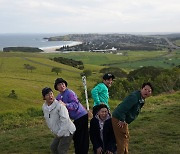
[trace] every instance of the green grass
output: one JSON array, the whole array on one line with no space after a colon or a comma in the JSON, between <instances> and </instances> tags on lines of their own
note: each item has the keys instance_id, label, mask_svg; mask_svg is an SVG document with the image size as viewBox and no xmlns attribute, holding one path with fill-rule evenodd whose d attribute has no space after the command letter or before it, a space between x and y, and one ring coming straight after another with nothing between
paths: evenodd
<instances>
[{"instance_id":1,"label":"green grass","mask_svg":"<svg viewBox=\"0 0 180 154\"><path fill-rule=\"evenodd\" d=\"M147 99L146 104L142 110L142 112L139 116L134 122L129 125L130 135L130 142L129 147L130 153L141 154L150 154L154 153L163 154L176 154L180 152L179 146L180 140L180 131L178 123L179 123L180 109L179 103L180 97L180 91L172 94L166 94L152 97ZM0 149L1 153L46 153L50 153L49 146L53 138L53 136L50 132L45 123L42 116L38 115L33 117L31 113L30 119L27 115L21 116L21 121L27 125L19 125L19 127L6 129L1 128L0 135ZM115 100L111 101L112 111L120 101ZM74 153L73 142L69 153L70 154ZM92 145L90 144L89 154L92 154ZM19 121L13 120L17 123ZM16 114L13 116L17 116Z\"/></svg>"},{"instance_id":2,"label":"green grass","mask_svg":"<svg viewBox=\"0 0 180 154\"><path fill-rule=\"evenodd\" d=\"M21 153L25 154L36 153L50 153L49 146L53 136L45 124L42 114L41 108L43 101L41 95L41 89L46 86L53 87L54 80L58 77L62 77L68 81L68 87L76 92L80 97L81 90L83 87L80 75L82 71L75 68L54 62L48 59L49 57L58 56L64 56L78 60L82 60L85 64L85 69L89 69L93 71L93 74L87 80L88 89L92 89L93 85L100 79L99 69L103 68L102 64L109 64L118 63L117 66L121 65L122 68L133 69L126 61L127 57L110 54L90 53L49 54L12 53L0 53L0 114L0 153L6 154L11 153ZM180 153L179 145L180 141L180 129L179 122L180 107L179 103L180 97L180 92L169 94L164 94L159 96L155 96L148 99L142 111L137 120L136 120L129 126L130 132L130 152L133 154L150 154L154 153L163 154L173 154ZM170 58L179 61L179 51L178 51L168 55L164 52L135 52L129 53L129 58L135 67L141 65L140 61L145 58L151 58L145 62L147 63L152 64L154 58L162 58L167 60ZM29 64L37 68L31 72L27 72L24 68L23 64ZM52 67L59 67L63 70L58 76L54 73L50 71ZM121 102L118 100L110 100L111 111ZM17 99L9 98L8 96L12 89L14 90L18 97ZM68 154L72 154L74 151L73 144ZM90 154L92 153L92 146L90 143ZM92 108L92 100L89 100L91 108ZM55 96L59 93L54 90ZM162 67L166 67L164 63L162 63ZM155 59L158 64L160 60Z\"/></svg>"},{"instance_id":3,"label":"green grass","mask_svg":"<svg viewBox=\"0 0 180 154\"><path fill-rule=\"evenodd\" d=\"M169 53L166 51L127 51L128 53L128 55L126 56L114 54L95 53L87 52L75 52L67 53L53 54L45 55L49 57L60 56L67 58L72 58L76 60L80 60L84 62L83 63L92 65L105 66L113 66L121 68L125 68L129 70L132 69L136 69L143 66L153 66L157 67L170 68L180 64L180 51L178 50L171 53ZM172 64L174 63L175 64L173 66ZM121 51L122 53L125 51ZM168 63L163 63L166 62Z\"/></svg>"},{"instance_id":4,"label":"green grass","mask_svg":"<svg viewBox=\"0 0 180 154\"><path fill-rule=\"evenodd\" d=\"M177 46L180 46L180 40L176 40L175 43Z\"/></svg>"},{"instance_id":5,"label":"green grass","mask_svg":"<svg viewBox=\"0 0 180 154\"><path fill-rule=\"evenodd\" d=\"M129 56L125 56L113 54L96 53L88 52L73 52L69 53L59 54L59 56L62 56L68 58L72 58L77 60L81 60L86 64L102 65L104 64L111 63L115 63L124 62L128 60L132 61L146 58L150 58L159 56L164 55L165 52L163 51L154 51L150 52L144 51L136 51L130 52L129 50L128 55ZM54 56L52 53L50 56ZM124 52L123 50L122 52Z\"/></svg>"},{"instance_id":6,"label":"green grass","mask_svg":"<svg viewBox=\"0 0 180 154\"><path fill-rule=\"evenodd\" d=\"M147 103L138 119L131 124L130 127L131 140L130 141L130 150L137 154L143 153L143 151L147 154L155 153L162 154L166 153L167 154L176 154L180 152L179 146L180 144L180 125L179 127L180 119L179 121L180 113L180 107L179 103L180 97L180 92L179 92L172 94L168 94L150 98Z\"/></svg>"},{"instance_id":7,"label":"green grass","mask_svg":"<svg viewBox=\"0 0 180 154\"><path fill-rule=\"evenodd\" d=\"M42 103L41 93L41 89L46 86L49 86L53 88L53 85L54 81L57 77L61 77L65 78L68 82L69 83L69 87L74 89L79 95L79 88L83 87L80 75L81 71L77 69L64 65L57 63L45 58L44 59L36 57L28 57L28 60L23 58L24 57L16 57L12 56L3 57L0 57L0 65L1 63L0 70L0 86L4 88L0 88L0 97L1 102L0 105L3 109L3 111L1 110L0 112L13 111L13 110L18 111L34 106L40 106ZM51 70L52 66L56 66L62 68L62 74L61 72L58 76L53 72L51 72ZM24 69L24 64L29 64L36 67L36 69L32 71L32 73ZM16 94L18 95L18 99L12 99L7 97L11 91L11 90L15 90ZM57 95L57 91L54 91L56 95Z\"/></svg>"}]
</instances>

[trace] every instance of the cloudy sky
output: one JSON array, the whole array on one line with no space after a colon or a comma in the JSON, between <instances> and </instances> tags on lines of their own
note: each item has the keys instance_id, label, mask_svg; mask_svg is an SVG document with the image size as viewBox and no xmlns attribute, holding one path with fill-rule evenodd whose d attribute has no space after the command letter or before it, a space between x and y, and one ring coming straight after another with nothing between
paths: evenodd
<instances>
[{"instance_id":1,"label":"cloudy sky","mask_svg":"<svg viewBox=\"0 0 180 154\"><path fill-rule=\"evenodd\" d=\"M109 33L144 32L180 32L180 0L0 0L0 33Z\"/></svg>"}]
</instances>

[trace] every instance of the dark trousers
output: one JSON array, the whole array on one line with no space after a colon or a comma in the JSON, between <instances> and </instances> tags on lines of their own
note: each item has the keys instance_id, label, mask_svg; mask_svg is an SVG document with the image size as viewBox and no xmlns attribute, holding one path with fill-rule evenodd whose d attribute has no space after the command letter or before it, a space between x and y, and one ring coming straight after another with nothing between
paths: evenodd
<instances>
[{"instance_id":1,"label":"dark trousers","mask_svg":"<svg viewBox=\"0 0 180 154\"><path fill-rule=\"evenodd\" d=\"M69 149L69 148L73 135L69 135L71 136L56 137L54 138L52 143L51 146L51 150L53 154L67 154Z\"/></svg>"},{"instance_id":2,"label":"dark trousers","mask_svg":"<svg viewBox=\"0 0 180 154\"><path fill-rule=\"evenodd\" d=\"M76 120L74 120L74 123L76 127L76 130L73 137L75 150L75 154L88 154L89 146L89 138L88 123L88 114L85 115Z\"/></svg>"}]
</instances>

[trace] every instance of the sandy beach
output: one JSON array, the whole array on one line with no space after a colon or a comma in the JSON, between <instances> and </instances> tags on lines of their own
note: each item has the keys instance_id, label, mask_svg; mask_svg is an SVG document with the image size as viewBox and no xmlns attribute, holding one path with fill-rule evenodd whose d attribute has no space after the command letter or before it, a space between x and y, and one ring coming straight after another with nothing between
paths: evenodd
<instances>
[{"instance_id":1,"label":"sandy beach","mask_svg":"<svg viewBox=\"0 0 180 154\"><path fill-rule=\"evenodd\" d=\"M45 52L41 52L44 53L57 53L61 51L56 51L56 49L58 49L64 46L65 45L60 45L62 46L55 46L47 47L39 48ZM75 46L83 43L81 42L71 42L70 44L66 44L67 47L67 45L70 46Z\"/></svg>"}]
</instances>

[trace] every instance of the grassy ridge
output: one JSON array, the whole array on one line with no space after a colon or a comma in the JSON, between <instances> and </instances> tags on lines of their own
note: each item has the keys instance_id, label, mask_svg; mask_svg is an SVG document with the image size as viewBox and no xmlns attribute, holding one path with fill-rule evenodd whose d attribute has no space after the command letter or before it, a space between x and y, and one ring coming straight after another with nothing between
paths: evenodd
<instances>
[{"instance_id":1,"label":"grassy ridge","mask_svg":"<svg viewBox=\"0 0 180 154\"><path fill-rule=\"evenodd\" d=\"M0 88L0 98L1 102L0 105L3 109L3 111L1 110L0 112L11 111L15 109L20 110L26 109L31 106L37 106L41 105L39 104L42 100L41 95L41 89L45 86L49 86L53 88L53 84L55 79L60 76L66 79L69 83L70 87L74 87L75 90L78 91L79 86L76 85L82 85L80 75L79 75L81 71L77 69L71 67L56 63L48 59L36 58L34 58L28 57L28 60L24 58L20 57L1 57L0 60L1 65L0 70L0 79L1 81L0 86L4 88ZM54 73L50 71L53 65L54 66L62 68L62 73L58 76ZM24 64L28 64L27 63L31 65L36 67L36 69L32 71L32 73L24 69ZM11 91L11 90L15 90L16 94L18 95L18 99L12 99L7 97Z\"/></svg>"},{"instance_id":2,"label":"grassy ridge","mask_svg":"<svg viewBox=\"0 0 180 154\"><path fill-rule=\"evenodd\" d=\"M127 56L117 55L113 54L95 53L92 54L91 52L78 52L80 53L74 52L66 54L61 54L61 56L68 58L73 58L77 60L82 60L84 63L89 64L100 65L112 63L124 62L128 60L131 61L133 61L149 57L150 58L159 56L164 55L164 51L159 52L155 51L149 52L137 51L139 52L134 51L132 52L126 52L128 53Z\"/></svg>"},{"instance_id":3,"label":"grassy ridge","mask_svg":"<svg viewBox=\"0 0 180 154\"><path fill-rule=\"evenodd\" d=\"M180 110L179 103L180 96L180 92L170 94L166 94L154 97L148 98L146 104L141 113L136 121L129 125L131 139L130 137L130 153L141 154L150 154L155 153L162 154L166 153L167 154L178 154L180 151L179 146L180 140L179 135L180 137L180 131L178 123L179 123ZM27 122L27 125L28 126L23 126L18 128L5 130L0 130L0 151L3 153L50 153L49 146L53 136L49 131L44 122L43 117L39 116L31 117L31 120ZM116 100L111 101L112 109L120 102ZM70 149L69 154L72 154L74 150L72 144ZM92 146L90 146L89 154L92 154ZM29 117L23 116L22 120L23 119L27 119ZM28 123L32 123L30 127Z\"/></svg>"},{"instance_id":4,"label":"grassy ridge","mask_svg":"<svg viewBox=\"0 0 180 154\"><path fill-rule=\"evenodd\" d=\"M132 140L130 141L131 147L130 145L130 150L137 154L140 153L150 154L155 153L162 154L166 153L167 154L178 154L180 151L179 147L180 143L180 129L179 125L180 121L179 119L180 115L180 107L179 103L180 97L180 92L178 92L174 94L168 94L155 97L153 97L147 101L147 103L137 121L133 122L131 126L130 127L130 132Z\"/></svg>"},{"instance_id":5,"label":"grassy ridge","mask_svg":"<svg viewBox=\"0 0 180 154\"><path fill-rule=\"evenodd\" d=\"M80 60L84 62L85 64L98 65L103 65L112 66L129 69L136 69L142 66L153 66L158 67L169 68L173 66L170 64L174 63L175 65L179 65L180 53L180 51L178 50L171 53L169 53L166 51L153 51L149 52L145 51L126 51L127 54L126 56L113 54L95 53L92 54L91 52L74 52L66 54L67 53L61 54L58 55L64 57L68 58L72 58L76 60ZM53 54L49 54L48 57L52 57L56 55ZM122 51L122 53L125 52L125 51Z\"/></svg>"},{"instance_id":6,"label":"grassy ridge","mask_svg":"<svg viewBox=\"0 0 180 154\"><path fill-rule=\"evenodd\" d=\"M80 75L82 71L75 68L54 62L48 59L49 57L58 56L64 56L78 60L82 60L85 64L85 69L91 69L93 72L92 76L87 79L87 83L89 90L100 78L101 74L97 73L104 67L99 65L104 64L113 64L118 63L126 68L131 69L128 62L126 63L128 57L110 54L90 53L51 54L9 53L0 53L0 113L0 153L6 153L50 153L49 145L53 136L45 124L42 114L41 108L43 101L41 97L41 89L45 86L53 87L54 80L58 77L62 77L68 81L69 88L72 89L80 96L80 91L83 87ZM172 94L165 94L147 99L146 104L137 120L129 126L131 138L130 141L130 152L134 154L150 154L154 153L163 154L165 153L170 154L180 153L179 147L180 139L179 119L180 109L179 101L180 99L180 91ZM134 62L133 66L139 67L138 61L149 57L153 63L153 58L164 56L164 52L151 53L149 52L134 52L129 54L129 59ZM24 64L29 64L37 68L31 72L27 72L24 68ZM50 71L52 67L59 67L63 70L58 76L54 73ZM14 90L18 96L18 99L14 99L7 97L12 90ZM110 100L112 111L120 101L118 100ZM179 59L178 54L175 53L167 56L175 57ZM74 149L71 144L71 148L69 154L72 154ZM90 154L92 153L92 145L90 149ZM92 106L92 100L90 100L90 106ZM166 63L162 66L166 67ZM53 92L57 95L56 91Z\"/></svg>"}]
</instances>

